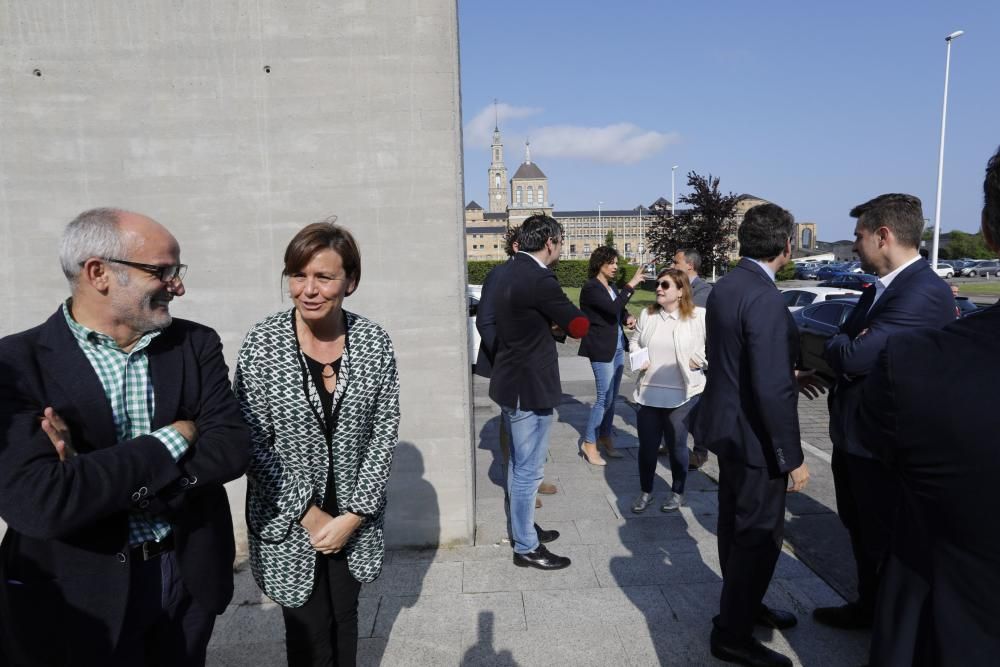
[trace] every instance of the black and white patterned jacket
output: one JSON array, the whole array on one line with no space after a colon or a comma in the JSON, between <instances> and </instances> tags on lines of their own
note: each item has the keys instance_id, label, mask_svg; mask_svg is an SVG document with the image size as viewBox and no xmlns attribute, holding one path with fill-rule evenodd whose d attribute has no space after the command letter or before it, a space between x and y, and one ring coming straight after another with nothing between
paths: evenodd
<instances>
[{"instance_id":1,"label":"black and white patterned jacket","mask_svg":"<svg viewBox=\"0 0 1000 667\"><path fill-rule=\"evenodd\" d=\"M308 533L298 522L310 505L321 504L326 488L329 464L326 440L319 416L324 413L312 379L304 382L301 353L294 334L294 309L269 316L249 330L239 352L234 387L252 438L252 456L248 472L247 511L251 566L256 582L268 596L283 606L296 607L305 603L312 592L317 552L310 546ZM378 578L384 555L383 522L387 483L399 425L399 385L393 346L387 333L375 323L345 310L347 328L345 348L333 400L335 425L331 446L336 492L340 513L350 511L367 517L346 546L349 569L354 578L365 584Z\"/></svg>"}]
</instances>

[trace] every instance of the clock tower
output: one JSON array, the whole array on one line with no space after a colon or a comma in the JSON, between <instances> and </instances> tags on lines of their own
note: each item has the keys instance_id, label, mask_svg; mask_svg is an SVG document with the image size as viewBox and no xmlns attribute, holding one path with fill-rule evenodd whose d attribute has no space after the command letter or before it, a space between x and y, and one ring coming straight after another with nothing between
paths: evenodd
<instances>
[{"instance_id":1,"label":"clock tower","mask_svg":"<svg viewBox=\"0 0 1000 667\"><path fill-rule=\"evenodd\" d=\"M502 213L506 212L509 202L507 187L507 171L503 159L503 147L497 119L493 135L493 142L491 148L492 158L488 173L489 183L488 192L489 196L488 211L492 213Z\"/></svg>"}]
</instances>

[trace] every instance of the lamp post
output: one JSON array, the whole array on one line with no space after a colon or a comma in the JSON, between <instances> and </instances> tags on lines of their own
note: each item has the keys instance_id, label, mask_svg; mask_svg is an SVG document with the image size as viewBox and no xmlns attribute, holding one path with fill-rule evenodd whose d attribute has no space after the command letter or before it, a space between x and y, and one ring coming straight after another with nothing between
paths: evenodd
<instances>
[{"instance_id":1,"label":"lamp post","mask_svg":"<svg viewBox=\"0 0 1000 667\"><path fill-rule=\"evenodd\" d=\"M674 217L675 213L675 172L679 165L673 165L671 168L671 217Z\"/></svg>"},{"instance_id":2,"label":"lamp post","mask_svg":"<svg viewBox=\"0 0 1000 667\"><path fill-rule=\"evenodd\" d=\"M939 252L940 221L942 194L943 168L947 107L951 44L953 40L965 33L961 29L950 34L945 38L946 44L946 63L940 140L938 170L935 216L931 256L930 260L932 266L936 271Z\"/></svg>"},{"instance_id":3,"label":"lamp post","mask_svg":"<svg viewBox=\"0 0 1000 667\"><path fill-rule=\"evenodd\" d=\"M604 231L603 228L601 216L601 209L603 202L599 201L598 204L598 233Z\"/></svg>"}]
</instances>

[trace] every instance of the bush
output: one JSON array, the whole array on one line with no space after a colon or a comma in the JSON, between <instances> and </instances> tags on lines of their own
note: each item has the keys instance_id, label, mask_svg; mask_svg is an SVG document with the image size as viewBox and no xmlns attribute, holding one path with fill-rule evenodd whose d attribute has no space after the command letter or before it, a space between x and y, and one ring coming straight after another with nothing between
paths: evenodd
<instances>
[{"instance_id":1,"label":"bush","mask_svg":"<svg viewBox=\"0 0 1000 667\"><path fill-rule=\"evenodd\" d=\"M588 279L589 260L561 260L553 270L561 286L581 288ZM482 261L467 261L467 284L482 284L487 274L496 266L506 261L482 260ZM615 283L620 287L626 284L638 269L638 265L624 264L619 264L619 272Z\"/></svg>"},{"instance_id":2,"label":"bush","mask_svg":"<svg viewBox=\"0 0 1000 667\"><path fill-rule=\"evenodd\" d=\"M467 261L467 280L468 284L478 285L482 285L486 276L492 269L507 260L487 260L483 261Z\"/></svg>"},{"instance_id":3,"label":"bush","mask_svg":"<svg viewBox=\"0 0 1000 667\"><path fill-rule=\"evenodd\" d=\"M788 262L776 273L776 280L779 281L794 279L796 268L794 262Z\"/></svg>"}]
</instances>

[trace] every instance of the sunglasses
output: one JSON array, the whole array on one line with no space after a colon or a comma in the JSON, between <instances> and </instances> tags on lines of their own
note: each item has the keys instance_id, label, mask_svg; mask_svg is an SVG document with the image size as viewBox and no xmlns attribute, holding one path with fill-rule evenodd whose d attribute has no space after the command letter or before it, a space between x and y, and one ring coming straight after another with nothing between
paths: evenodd
<instances>
[{"instance_id":1,"label":"sunglasses","mask_svg":"<svg viewBox=\"0 0 1000 667\"><path fill-rule=\"evenodd\" d=\"M657 282L657 286L662 289L667 290L675 286L673 283L667 280Z\"/></svg>"}]
</instances>

